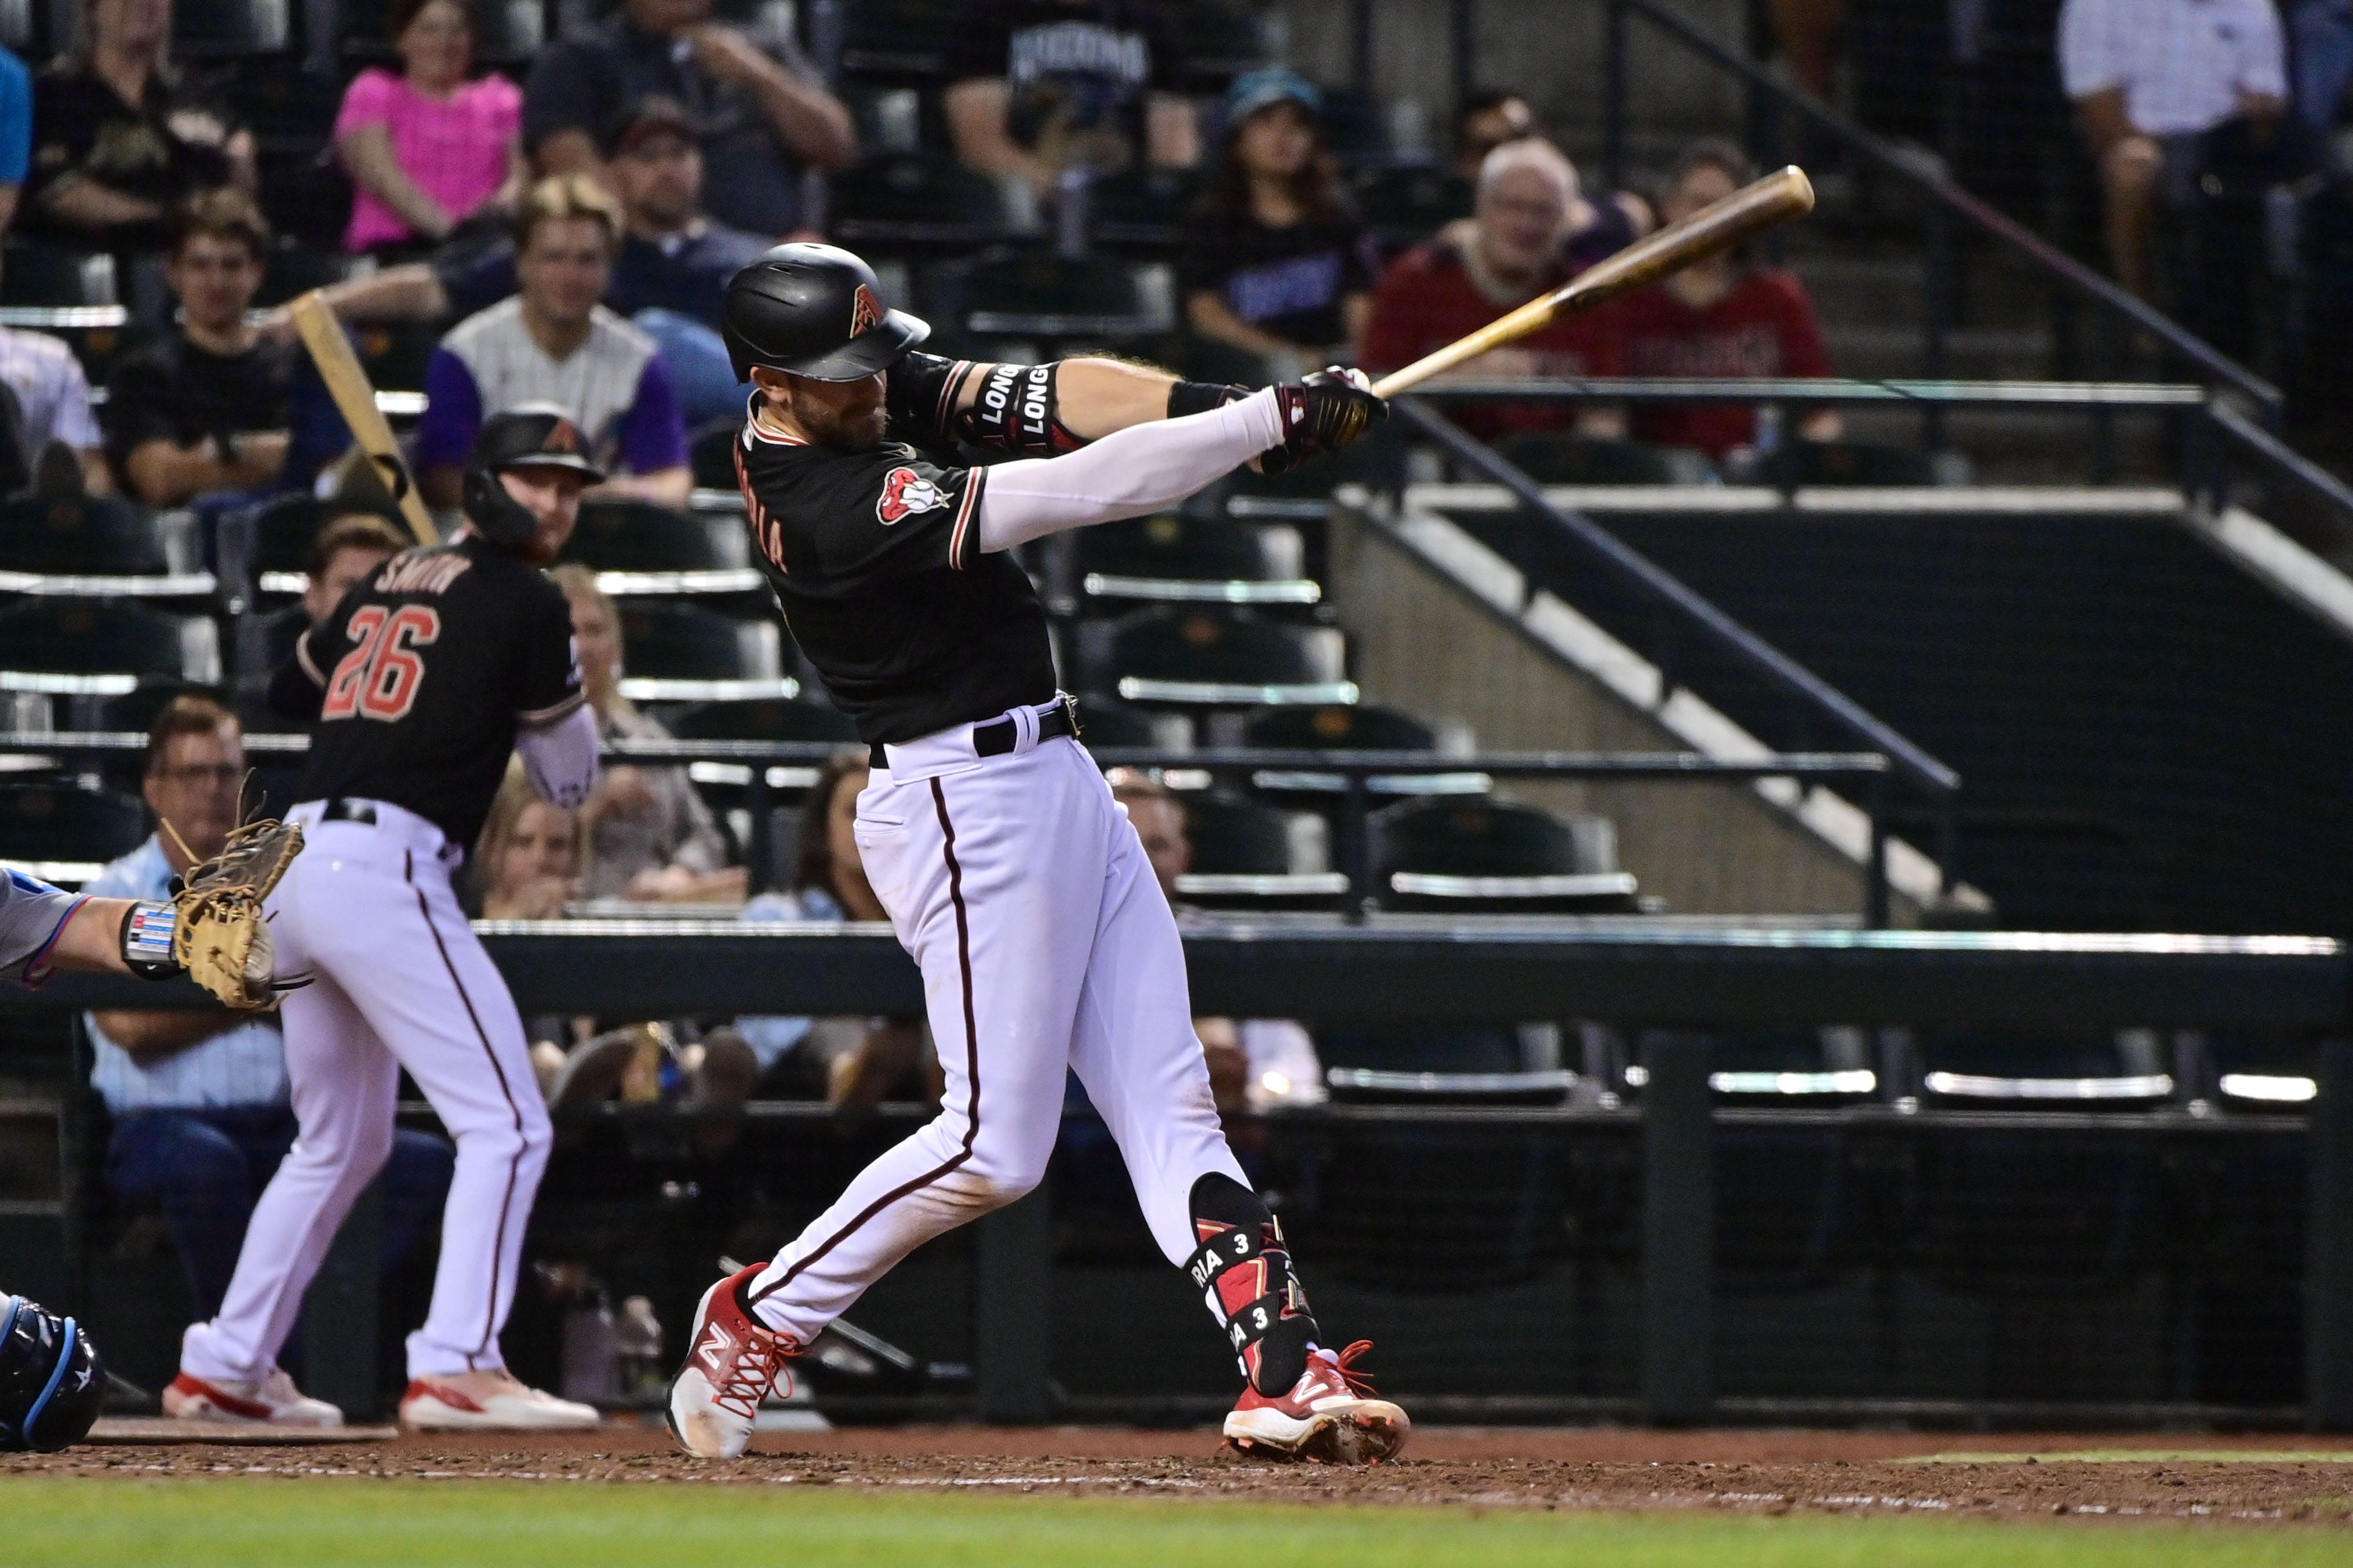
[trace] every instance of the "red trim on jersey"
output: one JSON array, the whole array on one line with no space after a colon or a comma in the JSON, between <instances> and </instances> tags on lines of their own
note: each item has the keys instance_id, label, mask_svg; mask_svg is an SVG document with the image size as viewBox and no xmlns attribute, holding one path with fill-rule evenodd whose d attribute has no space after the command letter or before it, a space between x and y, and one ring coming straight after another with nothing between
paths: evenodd
<instances>
[{"instance_id":1,"label":"red trim on jersey","mask_svg":"<svg viewBox=\"0 0 2353 1568\"><path fill-rule=\"evenodd\" d=\"M973 362L960 360L954 363L944 381L943 391L934 416L934 427L944 435L949 433L948 421L955 411L955 404L963 388L976 367Z\"/></svg>"},{"instance_id":2,"label":"red trim on jersey","mask_svg":"<svg viewBox=\"0 0 2353 1568\"><path fill-rule=\"evenodd\" d=\"M76 899L60 918L47 939L25 963L22 969L22 982L26 989L37 989L49 979L54 971L44 972L40 966L60 941L68 925L90 897L85 894Z\"/></svg>"},{"instance_id":3,"label":"red trim on jersey","mask_svg":"<svg viewBox=\"0 0 2353 1568\"><path fill-rule=\"evenodd\" d=\"M810 444L807 440L770 429L765 426L755 413L747 418L746 432L751 437L775 444L803 447Z\"/></svg>"},{"instance_id":4,"label":"red trim on jersey","mask_svg":"<svg viewBox=\"0 0 2353 1568\"><path fill-rule=\"evenodd\" d=\"M966 471L965 488L952 531L948 559L949 566L958 570L968 569L977 555L977 531L973 526L987 477L987 469L976 468Z\"/></svg>"}]
</instances>

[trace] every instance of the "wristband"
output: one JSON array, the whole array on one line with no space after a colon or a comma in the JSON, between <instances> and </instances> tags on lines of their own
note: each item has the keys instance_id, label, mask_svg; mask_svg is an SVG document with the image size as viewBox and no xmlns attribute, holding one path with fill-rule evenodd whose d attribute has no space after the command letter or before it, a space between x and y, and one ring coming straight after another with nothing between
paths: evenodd
<instances>
[{"instance_id":1,"label":"wristband","mask_svg":"<svg viewBox=\"0 0 2353 1568\"><path fill-rule=\"evenodd\" d=\"M121 956L130 973L144 980L161 980L180 973L182 967L173 956L174 936L176 926L176 909L172 903L133 902L125 912L119 933Z\"/></svg>"},{"instance_id":2,"label":"wristband","mask_svg":"<svg viewBox=\"0 0 2353 1568\"><path fill-rule=\"evenodd\" d=\"M1084 445L1059 420L1057 362L1032 365L994 364L984 367L971 401L957 416L955 436L975 447L1034 458L1052 458Z\"/></svg>"},{"instance_id":3,"label":"wristband","mask_svg":"<svg viewBox=\"0 0 2353 1568\"><path fill-rule=\"evenodd\" d=\"M1166 416L1173 419L1208 411L1249 395L1249 390L1238 384L1198 383L1179 380L1169 388Z\"/></svg>"}]
</instances>

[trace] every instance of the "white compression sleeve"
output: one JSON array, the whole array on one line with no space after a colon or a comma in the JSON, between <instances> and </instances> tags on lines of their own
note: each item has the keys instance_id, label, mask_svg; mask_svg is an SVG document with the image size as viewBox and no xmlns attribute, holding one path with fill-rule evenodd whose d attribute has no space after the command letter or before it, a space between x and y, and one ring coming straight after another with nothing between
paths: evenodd
<instances>
[{"instance_id":1,"label":"white compression sleeve","mask_svg":"<svg viewBox=\"0 0 2353 1568\"><path fill-rule=\"evenodd\" d=\"M585 703L562 719L543 728L523 730L518 733L516 746L535 793L544 801L570 809L582 805L596 783L599 771L599 737L596 713Z\"/></svg>"},{"instance_id":2,"label":"white compression sleeve","mask_svg":"<svg viewBox=\"0 0 2353 1568\"><path fill-rule=\"evenodd\" d=\"M979 550L993 552L1069 528L1147 514L1179 500L1282 441L1282 419L1272 389L1263 389L1245 398L1200 414L1130 426L1061 457L1008 462L987 468L977 522Z\"/></svg>"}]
</instances>

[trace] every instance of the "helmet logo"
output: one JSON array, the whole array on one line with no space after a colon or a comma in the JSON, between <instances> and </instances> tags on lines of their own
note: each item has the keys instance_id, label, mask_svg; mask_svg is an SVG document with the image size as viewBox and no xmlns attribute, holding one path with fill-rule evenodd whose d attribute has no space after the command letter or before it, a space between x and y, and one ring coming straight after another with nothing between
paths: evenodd
<instances>
[{"instance_id":1,"label":"helmet logo","mask_svg":"<svg viewBox=\"0 0 2353 1568\"><path fill-rule=\"evenodd\" d=\"M870 288L861 282L854 289L849 335L854 338L883 323L885 312Z\"/></svg>"},{"instance_id":2,"label":"helmet logo","mask_svg":"<svg viewBox=\"0 0 2353 1568\"><path fill-rule=\"evenodd\" d=\"M548 432L542 444L542 451L578 454L581 448L580 437L576 429L569 420L559 418Z\"/></svg>"},{"instance_id":3,"label":"helmet logo","mask_svg":"<svg viewBox=\"0 0 2353 1568\"><path fill-rule=\"evenodd\" d=\"M935 510L946 504L947 498L936 484L917 475L913 469L902 467L891 470L885 477L882 490L876 506L878 520L886 526L894 524L911 514Z\"/></svg>"}]
</instances>

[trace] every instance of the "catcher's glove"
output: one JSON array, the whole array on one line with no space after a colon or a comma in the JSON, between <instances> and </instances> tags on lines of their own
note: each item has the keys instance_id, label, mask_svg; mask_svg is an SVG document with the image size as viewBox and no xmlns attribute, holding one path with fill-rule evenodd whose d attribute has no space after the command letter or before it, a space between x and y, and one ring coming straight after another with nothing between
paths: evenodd
<instances>
[{"instance_id":1,"label":"catcher's glove","mask_svg":"<svg viewBox=\"0 0 2353 1568\"><path fill-rule=\"evenodd\" d=\"M262 1010L275 1004L279 993L304 983L275 980L273 949L263 910L264 902L303 846L301 825L265 819L232 831L221 854L192 867L170 904L140 903L127 910L121 932L123 955L134 973L155 978L182 971L227 1005L237 1010Z\"/></svg>"}]
</instances>

